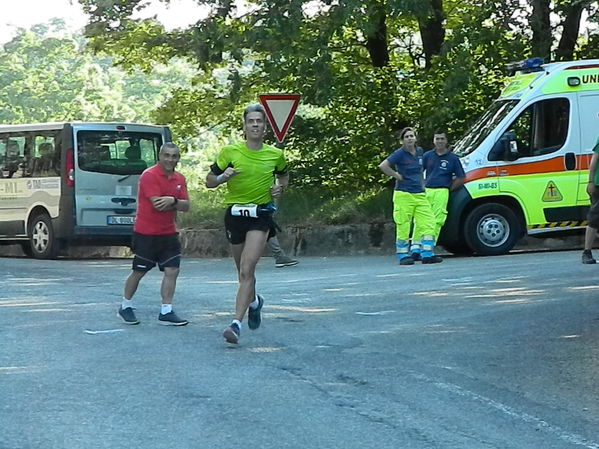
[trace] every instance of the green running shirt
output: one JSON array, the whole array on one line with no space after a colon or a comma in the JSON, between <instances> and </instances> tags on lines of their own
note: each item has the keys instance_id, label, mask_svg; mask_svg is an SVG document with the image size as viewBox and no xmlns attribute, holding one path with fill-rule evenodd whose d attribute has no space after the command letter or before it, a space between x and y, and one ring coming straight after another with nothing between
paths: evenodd
<instances>
[{"instance_id":1,"label":"green running shirt","mask_svg":"<svg viewBox=\"0 0 599 449\"><path fill-rule=\"evenodd\" d=\"M270 187L274 181L274 174L284 174L287 169L287 163L283 151L277 148L264 144L260 150L252 150L247 147L245 142L224 146L216 158L216 164L212 166L212 172L217 175L221 174L229 166L241 172L227 181L227 190L224 200L226 204L245 204L249 203L264 204L272 201Z\"/></svg>"},{"instance_id":2,"label":"green running shirt","mask_svg":"<svg viewBox=\"0 0 599 449\"><path fill-rule=\"evenodd\" d=\"M594 184L597 186L599 186L599 167L596 168L595 175ZM599 153L599 136L597 140L597 141L592 151L595 153Z\"/></svg>"}]
</instances>

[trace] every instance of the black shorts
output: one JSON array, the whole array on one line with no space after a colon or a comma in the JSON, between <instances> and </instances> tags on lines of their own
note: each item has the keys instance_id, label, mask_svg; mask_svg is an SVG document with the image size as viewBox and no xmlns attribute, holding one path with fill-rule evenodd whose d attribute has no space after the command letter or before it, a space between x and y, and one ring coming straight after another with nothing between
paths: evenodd
<instances>
[{"instance_id":1,"label":"black shorts","mask_svg":"<svg viewBox=\"0 0 599 449\"><path fill-rule=\"evenodd\" d=\"M244 217L231 215L230 211L231 207L228 207L225 212L224 220L227 240L232 244L240 244L245 242L247 232L252 230L269 231L268 239L276 235L276 231L272 217L273 216Z\"/></svg>"},{"instance_id":2,"label":"black shorts","mask_svg":"<svg viewBox=\"0 0 599 449\"><path fill-rule=\"evenodd\" d=\"M597 185L591 198L591 204L590 208L588 212L587 219L590 227L595 229L599 229L599 187Z\"/></svg>"},{"instance_id":3,"label":"black shorts","mask_svg":"<svg viewBox=\"0 0 599 449\"><path fill-rule=\"evenodd\" d=\"M148 271L157 265L161 272L166 267L172 267L179 268L181 256L181 247L178 234L160 235L146 235L137 233L133 233L133 239L132 241L133 251L135 255L133 261L133 270L138 271Z\"/></svg>"}]
</instances>

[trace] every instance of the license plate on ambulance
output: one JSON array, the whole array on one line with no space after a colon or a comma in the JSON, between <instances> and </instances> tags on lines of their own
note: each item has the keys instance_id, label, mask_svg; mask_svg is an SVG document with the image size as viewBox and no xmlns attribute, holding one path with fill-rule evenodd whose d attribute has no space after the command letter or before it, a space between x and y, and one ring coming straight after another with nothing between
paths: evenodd
<instances>
[{"instance_id":1,"label":"license plate on ambulance","mask_svg":"<svg viewBox=\"0 0 599 449\"><path fill-rule=\"evenodd\" d=\"M107 224L110 225L133 225L134 223L134 216L120 216L112 215L107 217Z\"/></svg>"}]
</instances>

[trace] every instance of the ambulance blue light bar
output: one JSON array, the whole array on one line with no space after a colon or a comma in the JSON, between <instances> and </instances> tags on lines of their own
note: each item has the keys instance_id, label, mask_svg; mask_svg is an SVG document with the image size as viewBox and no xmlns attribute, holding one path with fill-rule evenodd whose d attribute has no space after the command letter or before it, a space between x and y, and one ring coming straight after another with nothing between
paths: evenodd
<instances>
[{"instance_id":1,"label":"ambulance blue light bar","mask_svg":"<svg viewBox=\"0 0 599 449\"><path fill-rule=\"evenodd\" d=\"M543 70L541 66L544 62L543 58L537 57L531 58L525 60L508 63L506 66L506 69L509 75L509 76L513 76L517 71L522 71L520 72L527 73L534 72Z\"/></svg>"}]
</instances>

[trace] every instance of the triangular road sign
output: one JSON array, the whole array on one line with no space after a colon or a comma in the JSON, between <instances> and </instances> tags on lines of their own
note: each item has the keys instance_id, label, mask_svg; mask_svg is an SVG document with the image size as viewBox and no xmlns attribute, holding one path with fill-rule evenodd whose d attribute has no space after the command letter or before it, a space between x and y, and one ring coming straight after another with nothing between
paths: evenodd
<instances>
[{"instance_id":1,"label":"triangular road sign","mask_svg":"<svg viewBox=\"0 0 599 449\"><path fill-rule=\"evenodd\" d=\"M278 141L282 142L289 128L298 106L300 98L300 94L264 94L259 96L259 101L265 109L269 122L275 134Z\"/></svg>"}]
</instances>

